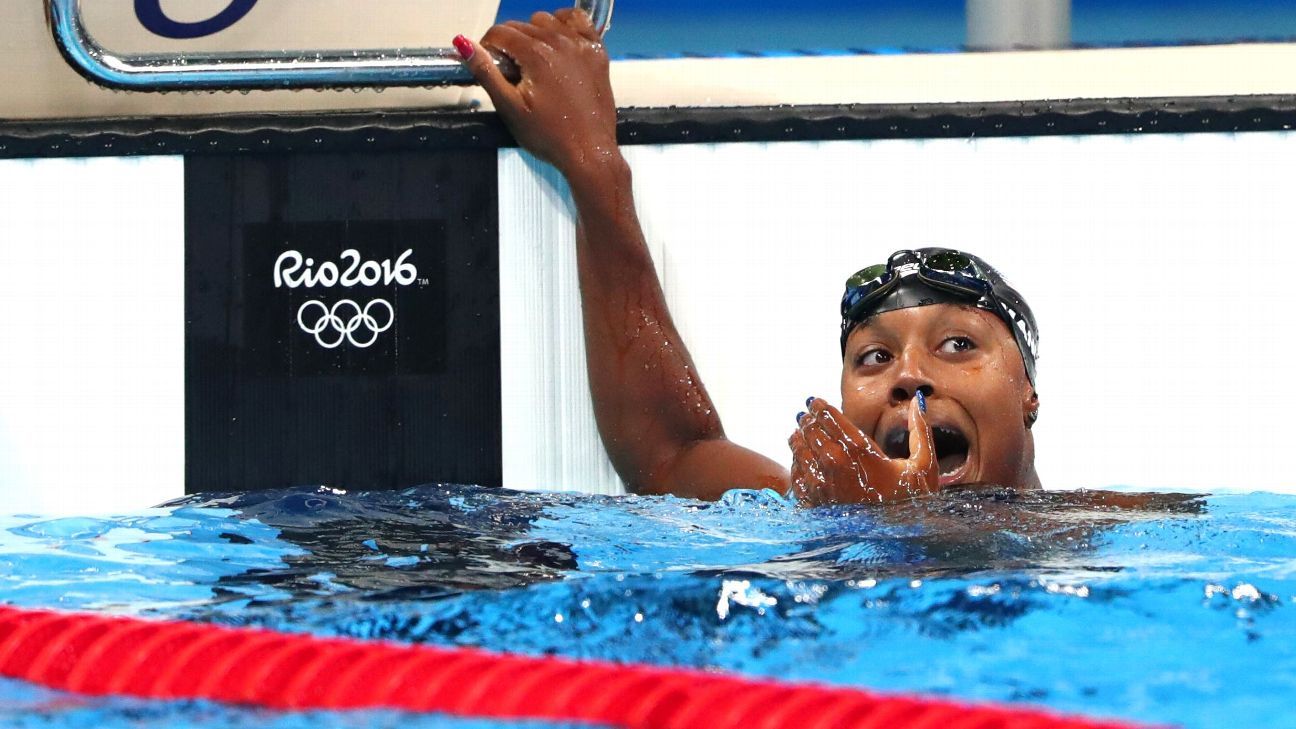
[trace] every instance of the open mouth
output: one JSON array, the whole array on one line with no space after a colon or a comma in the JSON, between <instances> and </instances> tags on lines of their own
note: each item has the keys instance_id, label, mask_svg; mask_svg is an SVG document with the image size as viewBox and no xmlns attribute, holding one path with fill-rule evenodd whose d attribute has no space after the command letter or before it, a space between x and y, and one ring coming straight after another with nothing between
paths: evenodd
<instances>
[{"instance_id":1,"label":"open mouth","mask_svg":"<svg viewBox=\"0 0 1296 729\"><path fill-rule=\"evenodd\" d=\"M940 425L932 427L934 441L941 478L942 485L953 482L956 477L961 476L968 461L970 446L969 440L958 428ZM882 444L885 454L891 458L906 459L910 457L909 442L909 434L907 428L897 428L889 431Z\"/></svg>"}]
</instances>

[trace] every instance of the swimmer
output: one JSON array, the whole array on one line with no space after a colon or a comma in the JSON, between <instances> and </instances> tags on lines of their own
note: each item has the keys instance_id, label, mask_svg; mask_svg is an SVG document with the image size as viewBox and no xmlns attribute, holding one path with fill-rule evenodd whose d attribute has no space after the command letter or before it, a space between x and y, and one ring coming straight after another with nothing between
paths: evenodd
<instances>
[{"instance_id":1,"label":"swimmer","mask_svg":"<svg viewBox=\"0 0 1296 729\"><path fill-rule=\"evenodd\" d=\"M634 493L715 499L731 488L771 488L807 503L892 502L962 484L991 483L1017 489L1038 489L1032 431L1040 404L1033 384L1037 337L1034 320L1024 301L988 264L969 254L943 249L900 250L886 261L861 270L847 281L841 312L842 375L840 408L819 397L809 398L788 441L793 455L790 469L727 439L719 416L668 311L636 213L629 168L616 143L616 114L606 49L588 17L577 9L563 9L493 26L478 43L459 35L453 44L520 145L561 172L569 184L577 214L577 255L589 375L597 422L603 442L620 477ZM494 65L491 53L511 58L521 71L520 81L511 83Z\"/></svg>"}]
</instances>

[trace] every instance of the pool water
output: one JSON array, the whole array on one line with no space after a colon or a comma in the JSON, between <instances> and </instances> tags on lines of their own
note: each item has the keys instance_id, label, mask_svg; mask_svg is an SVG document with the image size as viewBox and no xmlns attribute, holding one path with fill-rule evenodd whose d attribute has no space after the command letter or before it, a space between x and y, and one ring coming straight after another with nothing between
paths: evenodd
<instances>
[{"instance_id":1,"label":"pool water","mask_svg":"<svg viewBox=\"0 0 1296 729\"><path fill-rule=\"evenodd\" d=\"M388 711L322 712L278 712L252 708L228 706L206 701L163 702L118 698L109 699L80 697L43 689L22 682L0 679L0 725L14 729L61 727L152 727L171 729L185 729L189 727L255 727L259 729L318 729L322 727L346 729L550 729L561 725L532 722L507 723L471 720ZM580 729L588 729L589 725L580 725Z\"/></svg>"},{"instance_id":2,"label":"pool water","mask_svg":"<svg viewBox=\"0 0 1296 729\"><path fill-rule=\"evenodd\" d=\"M1296 725L1296 497L1258 493L1208 496L966 490L895 506L799 508L770 492L734 491L718 504L671 498L530 494L460 486L428 486L401 492L353 494L324 489L199 496L113 519L0 517L0 602L265 627L286 631L734 671L750 675L1041 706L1067 712L1195 727L1230 727L1242 718L1271 726ZM282 713L197 702L169 703L75 697L8 680L0 683L0 723L24 726L422 726L537 726L460 721L387 712Z\"/></svg>"}]
</instances>

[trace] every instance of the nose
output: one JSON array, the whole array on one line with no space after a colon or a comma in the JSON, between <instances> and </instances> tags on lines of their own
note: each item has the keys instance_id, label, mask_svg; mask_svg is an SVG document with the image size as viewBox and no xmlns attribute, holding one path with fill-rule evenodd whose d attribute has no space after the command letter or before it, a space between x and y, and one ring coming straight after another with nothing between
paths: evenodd
<instances>
[{"instance_id":1,"label":"nose","mask_svg":"<svg viewBox=\"0 0 1296 729\"><path fill-rule=\"evenodd\" d=\"M901 361L900 367L895 370L896 374L891 393L891 400L893 405L902 404L915 397L915 393L921 391L925 397L930 398L934 392L934 387L931 380L925 372L921 358L912 356L906 352Z\"/></svg>"}]
</instances>

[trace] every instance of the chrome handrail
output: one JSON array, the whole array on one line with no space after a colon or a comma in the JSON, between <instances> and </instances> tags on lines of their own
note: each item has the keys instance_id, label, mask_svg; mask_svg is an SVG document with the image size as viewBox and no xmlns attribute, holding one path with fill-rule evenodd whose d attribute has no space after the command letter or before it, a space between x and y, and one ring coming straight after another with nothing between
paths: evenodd
<instances>
[{"instance_id":1,"label":"chrome handrail","mask_svg":"<svg viewBox=\"0 0 1296 729\"><path fill-rule=\"evenodd\" d=\"M81 0L46 0L47 16L56 45L71 66L92 82L115 89L146 91L358 88L363 87L469 85L475 83L453 48L383 49L332 51L207 52L192 54L117 54L101 46L86 29L80 10ZM601 34L610 26L613 0L575 0L575 7L586 11ZM496 59L502 70L515 78L516 70L507 59Z\"/></svg>"}]
</instances>

